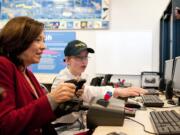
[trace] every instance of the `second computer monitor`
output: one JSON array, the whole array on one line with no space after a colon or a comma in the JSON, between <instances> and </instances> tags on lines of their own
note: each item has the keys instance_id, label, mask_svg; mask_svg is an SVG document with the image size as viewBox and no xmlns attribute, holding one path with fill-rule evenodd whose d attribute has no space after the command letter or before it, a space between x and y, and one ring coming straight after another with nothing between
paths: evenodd
<instances>
[{"instance_id":1,"label":"second computer monitor","mask_svg":"<svg viewBox=\"0 0 180 135\"><path fill-rule=\"evenodd\" d=\"M176 57L175 62L174 70L173 81L172 79L173 83L173 91L174 95L176 95L179 99L178 105L179 104L180 106L180 57Z\"/></svg>"},{"instance_id":2,"label":"second computer monitor","mask_svg":"<svg viewBox=\"0 0 180 135\"><path fill-rule=\"evenodd\" d=\"M174 60L172 59L168 60L166 60L165 63L165 68L164 77L165 83L164 81L165 85L164 83L165 87L165 94L167 100L168 98L168 102L172 101L173 93L172 84L172 80L173 68Z\"/></svg>"},{"instance_id":3,"label":"second computer monitor","mask_svg":"<svg viewBox=\"0 0 180 135\"><path fill-rule=\"evenodd\" d=\"M165 62L165 66L164 77L166 85L169 81L173 80L172 79L173 67L173 64L174 60L172 59L168 60L166 60Z\"/></svg>"}]
</instances>

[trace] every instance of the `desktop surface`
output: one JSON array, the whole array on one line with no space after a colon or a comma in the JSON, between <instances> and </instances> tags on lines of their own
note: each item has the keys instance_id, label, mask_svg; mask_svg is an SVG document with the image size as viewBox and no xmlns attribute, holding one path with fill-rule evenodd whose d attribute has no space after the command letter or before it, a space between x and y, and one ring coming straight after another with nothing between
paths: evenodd
<instances>
[{"instance_id":1,"label":"desktop surface","mask_svg":"<svg viewBox=\"0 0 180 135\"><path fill-rule=\"evenodd\" d=\"M160 99L164 101L164 107L160 108L152 107L145 107L141 109L137 109L135 118L125 119L124 121L124 125L122 126L100 126L96 128L93 134L94 135L105 135L111 132L123 132L129 135L150 135L150 133L145 132L142 126L142 125L139 124L129 119L131 119L135 120L141 123L145 126L145 130L149 131L153 133L155 133L155 128L154 130L153 125L150 118L150 112L155 111L176 110L175 111L180 114L180 107L171 105L168 104L166 99L164 95L159 95ZM137 102L139 99L139 101L143 100L139 97L136 98ZM175 100L177 100L176 98Z\"/></svg>"}]
</instances>

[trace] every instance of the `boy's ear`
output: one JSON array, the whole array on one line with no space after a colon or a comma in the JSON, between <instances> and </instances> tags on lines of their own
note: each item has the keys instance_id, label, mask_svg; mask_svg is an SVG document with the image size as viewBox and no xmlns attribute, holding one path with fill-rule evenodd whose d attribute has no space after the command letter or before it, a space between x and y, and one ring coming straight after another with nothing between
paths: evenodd
<instances>
[{"instance_id":1,"label":"boy's ear","mask_svg":"<svg viewBox=\"0 0 180 135\"><path fill-rule=\"evenodd\" d=\"M64 60L65 63L68 64L70 59L70 57L65 57Z\"/></svg>"}]
</instances>

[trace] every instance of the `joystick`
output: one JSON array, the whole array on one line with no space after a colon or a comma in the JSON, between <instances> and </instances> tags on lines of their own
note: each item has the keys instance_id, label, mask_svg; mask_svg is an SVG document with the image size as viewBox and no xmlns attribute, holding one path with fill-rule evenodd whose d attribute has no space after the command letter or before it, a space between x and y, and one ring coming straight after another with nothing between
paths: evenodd
<instances>
[{"instance_id":1,"label":"joystick","mask_svg":"<svg viewBox=\"0 0 180 135\"><path fill-rule=\"evenodd\" d=\"M84 109L87 110L87 108L83 108L83 100L78 98L79 97L74 97L73 99L65 102L59 105L57 109L57 113L60 112L62 114L67 114L72 112L77 111ZM78 81L74 79L70 80L65 81L65 83L72 83L76 85L75 93L80 89L81 89L83 85L86 81L85 79L80 80Z\"/></svg>"}]
</instances>

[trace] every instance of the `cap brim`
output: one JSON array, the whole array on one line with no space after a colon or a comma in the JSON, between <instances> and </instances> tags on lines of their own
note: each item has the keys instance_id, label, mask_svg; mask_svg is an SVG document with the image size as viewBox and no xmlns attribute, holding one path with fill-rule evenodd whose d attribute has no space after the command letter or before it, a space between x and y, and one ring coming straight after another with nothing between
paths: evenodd
<instances>
[{"instance_id":1,"label":"cap brim","mask_svg":"<svg viewBox=\"0 0 180 135\"><path fill-rule=\"evenodd\" d=\"M90 53L94 53L95 51L91 48L81 48L83 49L79 49L79 51L75 53L74 54L74 55L78 55L83 51L87 50L89 54Z\"/></svg>"},{"instance_id":2,"label":"cap brim","mask_svg":"<svg viewBox=\"0 0 180 135\"><path fill-rule=\"evenodd\" d=\"M90 53L95 53L95 51L91 48L87 48L87 51Z\"/></svg>"}]
</instances>

